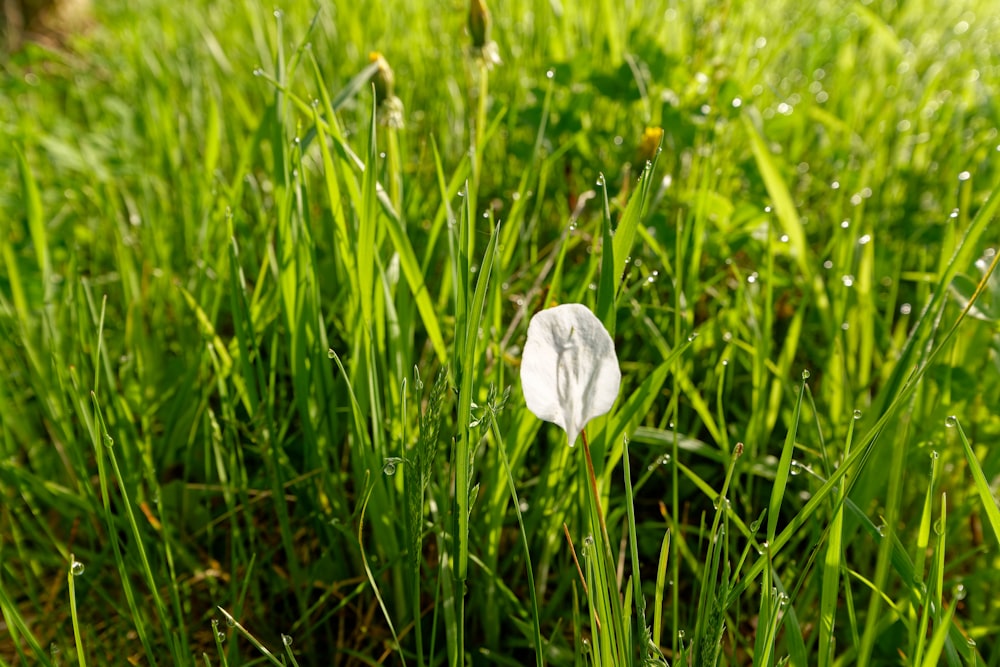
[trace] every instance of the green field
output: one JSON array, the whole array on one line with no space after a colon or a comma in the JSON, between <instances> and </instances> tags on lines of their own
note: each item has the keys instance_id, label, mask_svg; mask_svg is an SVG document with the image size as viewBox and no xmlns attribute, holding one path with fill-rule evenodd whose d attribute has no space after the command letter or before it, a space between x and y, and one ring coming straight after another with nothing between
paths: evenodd
<instances>
[{"instance_id":1,"label":"green field","mask_svg":"<svg viewBox=\"0 0 1000 667\"><path fill-rule=\"evenodd\" d=\"M141 1L94 3L88 26L0 57L0 663L0 665L809 665L1000 665L1000 276L1000 7L992 0L907 0L731 2L512 0L421 2L233 3ZM623 379L615 406L569 448L563 431L527 410L519 373L528 322L540 309L582 302L612 334Z\"/></svg>"}]
</instances>

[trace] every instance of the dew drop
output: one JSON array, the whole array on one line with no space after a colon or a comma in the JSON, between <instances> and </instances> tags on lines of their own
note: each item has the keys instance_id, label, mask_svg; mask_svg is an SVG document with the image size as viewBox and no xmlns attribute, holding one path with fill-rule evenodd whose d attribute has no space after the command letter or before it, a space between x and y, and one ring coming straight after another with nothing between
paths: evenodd
<instances>
[{"instance_id":1,"label":"dew drop","mask_svg":"<svg viewBox=\"0 0 1000 667\"><path fill-rule=\"evenodd\" d=\"M281 637L284 646L289 647L293 644L293 640L294 641L292 637L288 635L282 634Z\"/></svg>"},{"instance_id":2,"label":"dew drop","mask_svg":"<svg viewBox=\"0 0 1000 667\"><path fill-rule=\"evenodd\" d=\"M252 71L253 76L258 77L262 76L264 73L263 69L259 67L255 67Z\"/></svg>"},{"instance_id":3,"label":"dew drop","mask_svg":"<svg viewBox=\"0 0 1000 667\"><path fill-rule=\"evenodd\" d=\"M385 458L382 470L383 474L388 476L392 476L396 473L398 466L403 460L398 457L388 457Z\"/></svg>"},{"instance_id":4,"label":"dew drop","mask_svg":"<svg viewBox=\"0 0 1000 667\"><path fill-rule=\"evenodd\" d=\"M801 374L802 380L807 380L811 377L811 373L808 369L804 369Z\"/></svg>"},{"instance_id":5,"label":"dew drop","mask_svg":"<svg viewBox=\"0 0 1000 667\"><path fill-rule=\"evenodd\" d=\"M605 185L605 179L603 174L600 174L596 181L596 185L600 187Z\"/></svg>"},{"instance_id":6,"label":"dew drop","mask_svg":"<svg viewBox=\"0 0 1000 667\"><path fill-rule=\"evenodd\" d=\"M801 464L797 461L793 459L790 464L789 474L793 476L797 476L801 471Z\"/></svg>"},{"instance_id":7,"label":"dew drop","mask_svg":"<svg viewBox=\"0 0 1000 667\"><path fill-rule=\"evenodd\" d=\"M966 181L970 179L972 174L968 171L963 171L959 173L958 178L961 181Z\"/></svg>"},{"instance_id":8,"label":"dew drop","mask_svg":"<svg viewBox=\"0 0 1000 667\"><path fill-rule=\"evenodd\" d=\"M862 417L862 411L859 409L855 409L853 412L853 419L856 420L860 420Z\"/></svg>"},{"instance_id":9,"label":"dew drop","mask_svg":"<svg viewBox=\"0 0 1000 667\"><path fill-rule=\"evenodd\" d=\"M661 465L668 465L671 461L671 456L668 454L666 454L661 457L660 461Z\"/></svg>"},{"instance_id":10,"label":"dew drop","mask_svg":"<svg viewBox=\"0 0 1000 667\"><path fill-rule=\"evenodd\" d=\"M328 348L328 358L332 359L336 358L336 353L332 348Z\"/></svg>"},{"instance_id":11,"label":"dew drop","mask_svg":"<svg viewBox=\"0 0 1000 667\"><path fill-rule=\"evenodd\" d=\"M969 637L966 642L969 647L974 649L977 645L976 641L973 638Z\"/></svg>"},{"instance_id":12,"label":"dew drop","mask_svg":"<svg viewBox=\"0 0 1000 667\"><path fill-rule=\"evenodd\" d=\"M227 615L226 618L226 625L231 628L236 626L236 622L234 618L232 617Z\"/></svg>"},{"instance_id":13,"label":"dew drop","mask_svg":"<svg viewBox=\"0 0 1000 667\"><path fill-rule=\"evenodd\" d=\"M216 632L216 637L219 643L221 643L225 641L226 640L226 636L224 632L220 630Z\"/></svg>"},{"instance_id":14,"label":"dew drop","mask_svg":"<svg viewBox=\"0 0 1000 667\"><path fill-rule=\"evenodd\" d=\"M76 560L75 557L71 556L71 561L70 570L73 576L79 576L83 574L85 570L85 565L81 562Z\"/></svg>"},{"instance_id":15,"label":"dew drop","mask_svg":"<svg viewBox=\"0 0 1000 667\"><path fill-rule=\"evenodd\" d=\"M957 426L958 420L955 415L948 415L945 420L945 426L949 428L953 428Z\"/></svg>"},{"instance_id":16,"label":"dew drop","mask_svg":"<svg viewBox=\"0 0 1000 667\"><path fill-rule=\"evenodd\" d=\"M678 630L678 639L682 641L685 639L685 630L681 629L682 630Z\"/></svg>"},{"instance_id":17,"label":"dew drop","mask_svg":"<svg viewBox=\"0 0 1000 667\"><path fill-rule=\"evenodd\" d=\"M687 338L687 342L692 342L697 338L699 334L696 332L692 332Z\"/></svg>"},{"instance_id":18,"label":"dew drop","mask_svg":"<svg viewBox=\"0 0 1000 667\"><path fill-rule=\"evenodd\" d=\"M589 547L593 546L594 544L594 537L590 535L589 535L585 537L584 542L584 546Z\"/></svg>"},{"instance_id":19,"label":"dew drop","mask_svg":"<svg viewBox=\"0 0 1000 667\"><path fill-rule=\"evenodd\" d=\"M280 20L283 16L283 11L280 9L275 9L273 12L274 19L275 18Z\"/></svg>"},{"instance_id":20,"label":"dew drop","mask_svg":"<svg viewBox=\"0 0 1000 667\"><path fill-rule=\"evenodd\" d=\"M103 437L103 442L106 447L113 447L114 443L113 439L109 434L105 434Z\"/></svg>"},{"instance_id":21,"label":"dew drop","mask_svg":"<svg viewBox=\"0 0 1000 667\"><path fill-rule=\"evenodd\" d=\"M966 587L962 584L957 584L953 590L953 595L955 600L963 600L966 596Z\"/></svg>"},{"instance_id":22,"label":"dew drop","mask_svg":"<svg viewBox=\"0 0 1000 667\"><path fill-rule=\"evenodd\" d=\"M933 522L933 529L936 535L942 535L944 531L944 527L942 522L939 518Z\"/></svg>"},{"instance_id":23,"label":"dew drop","mask_svg":"<svg viewBox=\"0 0 1000 667\"><path fill-rule=\"evenodd\" d=\"M554 79L555 71L552 69L550 69L546 71L546 78L550 79Z\"/></svg>"},{"instance_id":24,"label":"dew drop","mask_svg":"<svg viewBox=\"0 0 1000 667\"><path fill-rule=\"evenodd\" d=\"M886 535L886 528L885 524L880 524L876 529L879 535L883 537Z\"/></svg>"}]
</instances>

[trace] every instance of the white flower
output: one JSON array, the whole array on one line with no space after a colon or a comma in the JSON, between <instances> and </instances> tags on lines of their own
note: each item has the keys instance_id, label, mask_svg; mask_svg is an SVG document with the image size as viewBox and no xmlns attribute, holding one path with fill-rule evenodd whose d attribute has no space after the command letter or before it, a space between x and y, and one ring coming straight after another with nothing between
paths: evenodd
<instances>
[{"instance_id":1,"label":"white flower","mask_svg":"<svg viewBox=\"0 0 1000 667\"><path fill-rule=\"evenodd\" d=\"M572 446L588 421L609 411L618 397L621 375L613 341L600 320L586 307L580 304L564 304L537 313L530 321L520 369L523 392L527 406L538 418L554 423L564 429Z\"/></svg>"}]
</instances>

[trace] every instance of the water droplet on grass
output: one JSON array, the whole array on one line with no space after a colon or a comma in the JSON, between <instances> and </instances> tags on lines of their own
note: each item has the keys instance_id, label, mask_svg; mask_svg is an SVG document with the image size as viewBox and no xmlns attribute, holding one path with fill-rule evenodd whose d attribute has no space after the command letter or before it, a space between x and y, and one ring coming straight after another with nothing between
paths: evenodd
<instances>
[{"instance_id":1,"label":"water droplet on grass","mask_svg":"<svg viewBox=\"0 0 1000 667\"><path fill-rule=\"evenodd\" d=\"M546 78L551 79L553 79L555 75L555 71L552 69L550 69L546 71Z\"/></svg>"},{"instance_id":2,"label":"water droplet on grass","mask_svg":"<svg viewBox=\"0 0 1000 667\"><path fill-rule=\"evenodd\" d=\"M388 476L392 476L396 473L398 465L402 463L404 459L397 457L387 457L384 461L382 472Z\"/></svg>"},{"instance_id":3,"label":"water droplet on grass","mask_svg":"<svg viewBox=\"0 0 1000 667\"><path fill-rule=\"evenodd\" d=\"M114 443L113 439L110 435L106 434L103 437L103 441L105 446L111 448L109 447L113 447Z\"/></svg>"},{"instance_id":4,"label":"water droplet on grass","mask_svg":"<svg viewBox=\"0 0 1000 667\"><path fill-rule=\"evenodd\" d=\"M853 419L856 420L860 420L862 417L862 411L859 409L855 409L853 412Z\"/></svg>"},{"instance_id":5,"label":"water droplet on grass","mask_svg":"<svg viewBox=\"0 0 1000 667\"><path fill-rule=\"evenodd\" d=\"M329 349L328 350L328 358L332 359L336 358L336 354L334 350L331 348Z\"/></svg>"},{"instance_id":6,"label":"water droplet on grass","mask_svg":"<svg viewBox=\"0 0 1000 667\"><path fill-rule=\"evenodd\" d=\"M962 584L957 584L953 590L953 595L955 600L963 600L966 596L966 587Z\"/></svg>"},{"instance_id":7,"label":"water droplet on grass","mask_svg":"<svg viewBox=\"0 0 1000 667\"><path fill-rule=\"evenodd\" d=\"M948 415L945 420L945 426L949 428L954 428L958 423L958 418L954 415Z\"/></svg>"},{"instance_id":8,"label":"water droplet on grass","mask_svg":"<svg viewBox=\"0 0 1000 667\"><path fill-rule=\"evenodd\" d=\"M76 560L75 557L72 557L70 569L71 573L75 576L79 576L83 574L85 570L85 565L81 562Z\"/></svg>"},{"instance_id":9,"label":"water droplet on grass","mask_svg":"<svg viewBox=\"0 0 1000 667\"><path fill-rule=\"evenodd\" d=\"M282 634L281 637L283 643L286 647L290 647L293 643L293 641L294 641L292 637L288 635Z\"/></svg>"},{"instance_id":10,"label":"water droplet on grass","mask_svg":"<svg viewBox=\"0 0 1000 667\"><path fill-rule=\"evenodd\" d=\"M808 369L804 369L801 374L802 380L807 380L811 377L811 373Z\"/></svg>"}]
</instances>

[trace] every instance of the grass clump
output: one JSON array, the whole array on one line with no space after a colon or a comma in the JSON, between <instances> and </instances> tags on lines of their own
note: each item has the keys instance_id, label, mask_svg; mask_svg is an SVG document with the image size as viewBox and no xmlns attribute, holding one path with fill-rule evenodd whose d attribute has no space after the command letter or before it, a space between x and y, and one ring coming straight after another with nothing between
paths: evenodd
<instances>
[{"instance_id":1,"label":"grass clump","mask_svg":"<svg viewBox=\"0 0 1000 667\"><path fill-rule=\"evenodd\" d=\"M0 114L0 257L0 664L589 664L998 665L1000 517L997 510L1000 356L997 265L998 111L1000 15L987 0L768 6L521 2L443 6L415 3L286 8L148 1L94 8L95 26L60 49L29 45L3 62ZM623 375L616 406L586 426L584 447L567 448L564 434L527 411L517 373L529 317L558 303L586 303L612 335Z\"/></svg>"}]
</instances>

